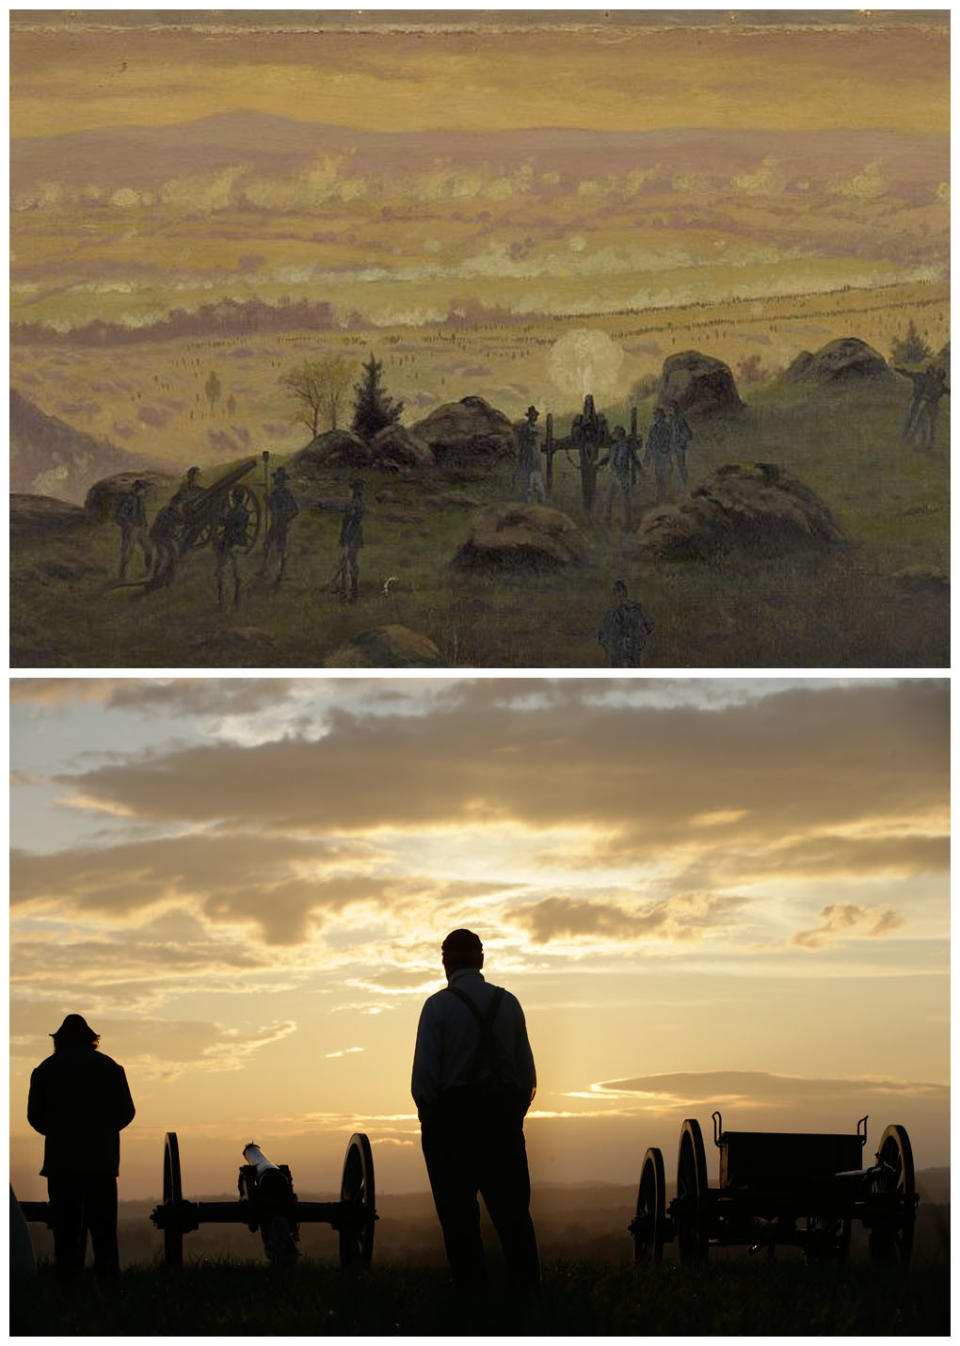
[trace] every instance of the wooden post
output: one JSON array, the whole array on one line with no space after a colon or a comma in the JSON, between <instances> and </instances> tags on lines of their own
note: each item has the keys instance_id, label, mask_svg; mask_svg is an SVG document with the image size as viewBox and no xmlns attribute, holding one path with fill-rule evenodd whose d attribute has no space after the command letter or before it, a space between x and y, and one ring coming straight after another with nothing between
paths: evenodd
<instances>
[{"instance_id":1,"label":"wooden post","mask_svg":"<svg viewBox=\"0 0 960 1346\"><path fill-rule=\"evenodd\" d=\"M262 457L264 472L264 485L265 489L264 500L263 537L262 549L266 549L266 544L267 534L269 530L269 524L267 502L270 490L269 483L269 459L270 455L268 450L262 450Z\"/></svg>"},{"instance_id":2,"label":"wooden post","mask_svg":"<svg viewBox=\"0 0 960 1346\"><path fill-rule=\"evenodd\" d=\"M543 451L547 458L546 481L546 495L549 500L552 496L553 474L553 460L555 452L553 428L553 412L548 412L546 416L546 430Z\"/></svg>"}]
</instances>

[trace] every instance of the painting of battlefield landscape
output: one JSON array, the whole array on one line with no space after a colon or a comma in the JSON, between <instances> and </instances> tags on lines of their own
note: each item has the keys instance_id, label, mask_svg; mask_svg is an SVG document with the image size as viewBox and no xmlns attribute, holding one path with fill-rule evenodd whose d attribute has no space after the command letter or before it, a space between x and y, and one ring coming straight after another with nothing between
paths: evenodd
<instances>
[{"instance_id":1,"label":"painting of battlefield landscape","mask_svg":"<svg viewBox=\"0 0 960 1346\"><path fill-rule=\"evenodd\" d=\"M930 11L93 11L17 10L11 16L11 663L16 667L944 667L948 664L949 222L949 11Z\"/></svg>"}]
</instances>

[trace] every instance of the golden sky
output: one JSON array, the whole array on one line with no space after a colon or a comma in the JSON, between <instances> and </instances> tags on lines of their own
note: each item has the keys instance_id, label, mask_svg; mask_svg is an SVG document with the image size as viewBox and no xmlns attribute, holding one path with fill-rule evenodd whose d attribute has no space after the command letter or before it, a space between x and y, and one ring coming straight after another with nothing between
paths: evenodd
<instances>
[{"instance_id":1,"label":"golden sky","mask_svg":"<svg viewBox=\"0 0 960 1346\"><path fill-rule=\"evenodd\" d=\"M553 16L518 28L485 21L386 32L270 22L251 32L251 15L239 27L225 10L218 26L115 25L79 13L71 20L26 11L13 26L11 41L11 134L15 137L43 136L120 125L167 125L240 109L364 130L409 131L429 129L492 130L569 126L613 132L688 127L800 130L870 128L944 132L949 122L949 47L944 20L905 22L903 14L804 26L751 24L749 12L717 15L723 26L656 27L621 16L616 23L576 23Z\"/></svg>"},{"instance_id":2,"label":"golden sky","mask_svg":"<svg viewBox=\"0 0 960 1346\"><path fill-rule=\"evenodd\" d=\"M178 1130L191 1192L229 1190L242 1143L255 1135L306 1192L334 1185L350 1131L370 1133L383 1192L425 1187L408 1076L420 1003L442 984L438 947L447 930L465 924L482 934L489 978L514 990L525 1007L541 1085L528 1129L535 1181L636 1181L637 1158L650 1143L672 1154L681 1118L721 1110L737 1128L853 1130L857 1117L907 1125L921 1167L946 1163L948 1074L947 686L944 680L485 680L209 679L19 680L13 684L12 1165L18 1196L41 1198L40 1139L25 1126L26 1083L65 1013L82 1012L127 1071L139 1114L123 1140L122 1196L156 1194L163 1132Z\"/></svg>"}]
</instances>

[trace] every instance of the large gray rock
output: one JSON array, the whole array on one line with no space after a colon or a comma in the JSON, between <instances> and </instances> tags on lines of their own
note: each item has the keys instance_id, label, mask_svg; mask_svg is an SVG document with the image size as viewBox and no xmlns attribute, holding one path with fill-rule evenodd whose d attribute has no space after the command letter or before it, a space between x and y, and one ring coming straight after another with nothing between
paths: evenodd
<instances>
[{"instance_id":1,"label":"large gray rock","mask_svg":"<svg viewBox=\"0 0 960 1346\"><path fill-rule=\"evenodd\" d=\"M326 657L323 666L333 668L374 667L438 667L441 662L440 651L434 642L424 635L400 624L387 624L361 633Z\"/></svg>"},{"instance_id":2,"label":"large gray rock","mask_svg":"<svg viewBox=\"0 0 960 1346\"><path fill-rule=\"evenodd\" d=\"M386 470L397 470L409 468L433 468L435 464L434 456L429 445L415 434L399 424L392 424L381 429L370 441L374 467Z\"/></svg>"},{"instance_id":3,"label":"large gray rock","mask_svg":"<svg viewBox=\"0 0 960 1346\"><path fill-rule=\"evenodd\" d=\"M719 359L691 350L670 356L665 360L657 389L657 404L667 408L676 400L682 412L701 417L736 414L743 408L730 367Z\"/></svg>"},{"instance_id":4,"label":"large gray rock","mask_svg":"<svg viewBox=\"0 0 960 1346\"><path fill-rule=\"evenodd\" d=\"M461 467L515 457L518 451L518 441L513 425L508 417L479 396L468 396L458 402L443 404L411 427L412 433L430 447L436 461L441 467L456 466Z\"/></svg>"},{"instance_id":5,"label":"large gray rock","mask_svg":"<svg viewBox=\"0 0 960 1346\"><path fill-rule=\"evenodd\" d=\"M543 505L512 503L490 506L480 511L472 522L468 536L451 561L452 568L491 574L507 572L536 573L551 571L584 561L587 553L586 539L573 521L560 511Z\"/></svg>"},{"instance_id":6,"label":"large gray rock","mask_svg":"<svg viewBox=\"0 0 960 1346\"><path fill-rule=\"evenodd\" d=\"M332 467L361 468L371 466L375 458L372 449L366 441L351 431L343 429L325 432L317 436L311 443L291 457L287 465L291 474L310 477L320 470Z\"/></svg>"},{"instance_id":7,"label":"large gray rock","mask_svg":"<svg viewBox=\"0 0 960 1346\"><path fill-rule=\"evenodd\" d=\"M10 539L12 544L19 545L42 541L73 532L89 524L89 515L79 506L51 497L17 493L10 496Z\"/></svg>"},{"instance_id":8,"label":"large gray rock","mask_svg":"<svg viewBox=\"0 0 960 1346\"><path fill-rule=\"evenodd\" d=\"M179 479L171 474L145 471L141 472L127 471L99 480L90 487L85 498L84 508L93 519L113 521L117 504L121 496L128 494L137 478L148 482L143 498L148 508L164 503L171 497L179 484Z\"/></svg>"},{"instance_id":9,"label":"large gray rock","mask_svg":"<svg viewBox=\"0 0 960 1346\"><path fill-rule=\"evenodd\" d=\"M885 360L876 350L860 339L850 337L833 340L814 353L802 352L785 371L783 377L785 381L820 385L844 382L887 380L893 376Z\"/></svg>"},{"instance_id":10,"label":"large gray rock","mask_svg":"<svg viewBox=\"0 0 960 1346\"><path fill-rule=\"evenodd\" d=\"M792 551L830 547L844 540L826 504L809 488L773 464L755 463L723 466L674 505L660 506L650 511L642 518L636 541L642 553L667 560L711 559L725 552L738 551L775 557Z\"/></svg>"}]
</instances>

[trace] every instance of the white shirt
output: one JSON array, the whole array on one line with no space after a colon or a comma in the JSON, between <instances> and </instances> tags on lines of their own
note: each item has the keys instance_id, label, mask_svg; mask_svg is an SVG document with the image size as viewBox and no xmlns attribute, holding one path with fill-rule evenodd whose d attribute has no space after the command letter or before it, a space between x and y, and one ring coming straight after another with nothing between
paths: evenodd
<instances>
[{"instance_id":1,"label":"white shirt","mask_svg":"<svg viewBox=\"0 0 960 1346\"><path fill-rule=\"evenodd\" d=\"M419 1109L434 1102L443 1091L470 1083L469 1070L480 1036L480 1026L470 1009L446 989L427 998L421 1011L414 1057L411 1090ZM504 990L491 1030L499 1065L524 1098L532 1099L536 1091L536 1073L522 1009L516 997ZM470 997L482 1014L486 1012L497 988L487 983L479 970L463 969L452 973L447 983Z\"/></svg>"}]
</instances>

